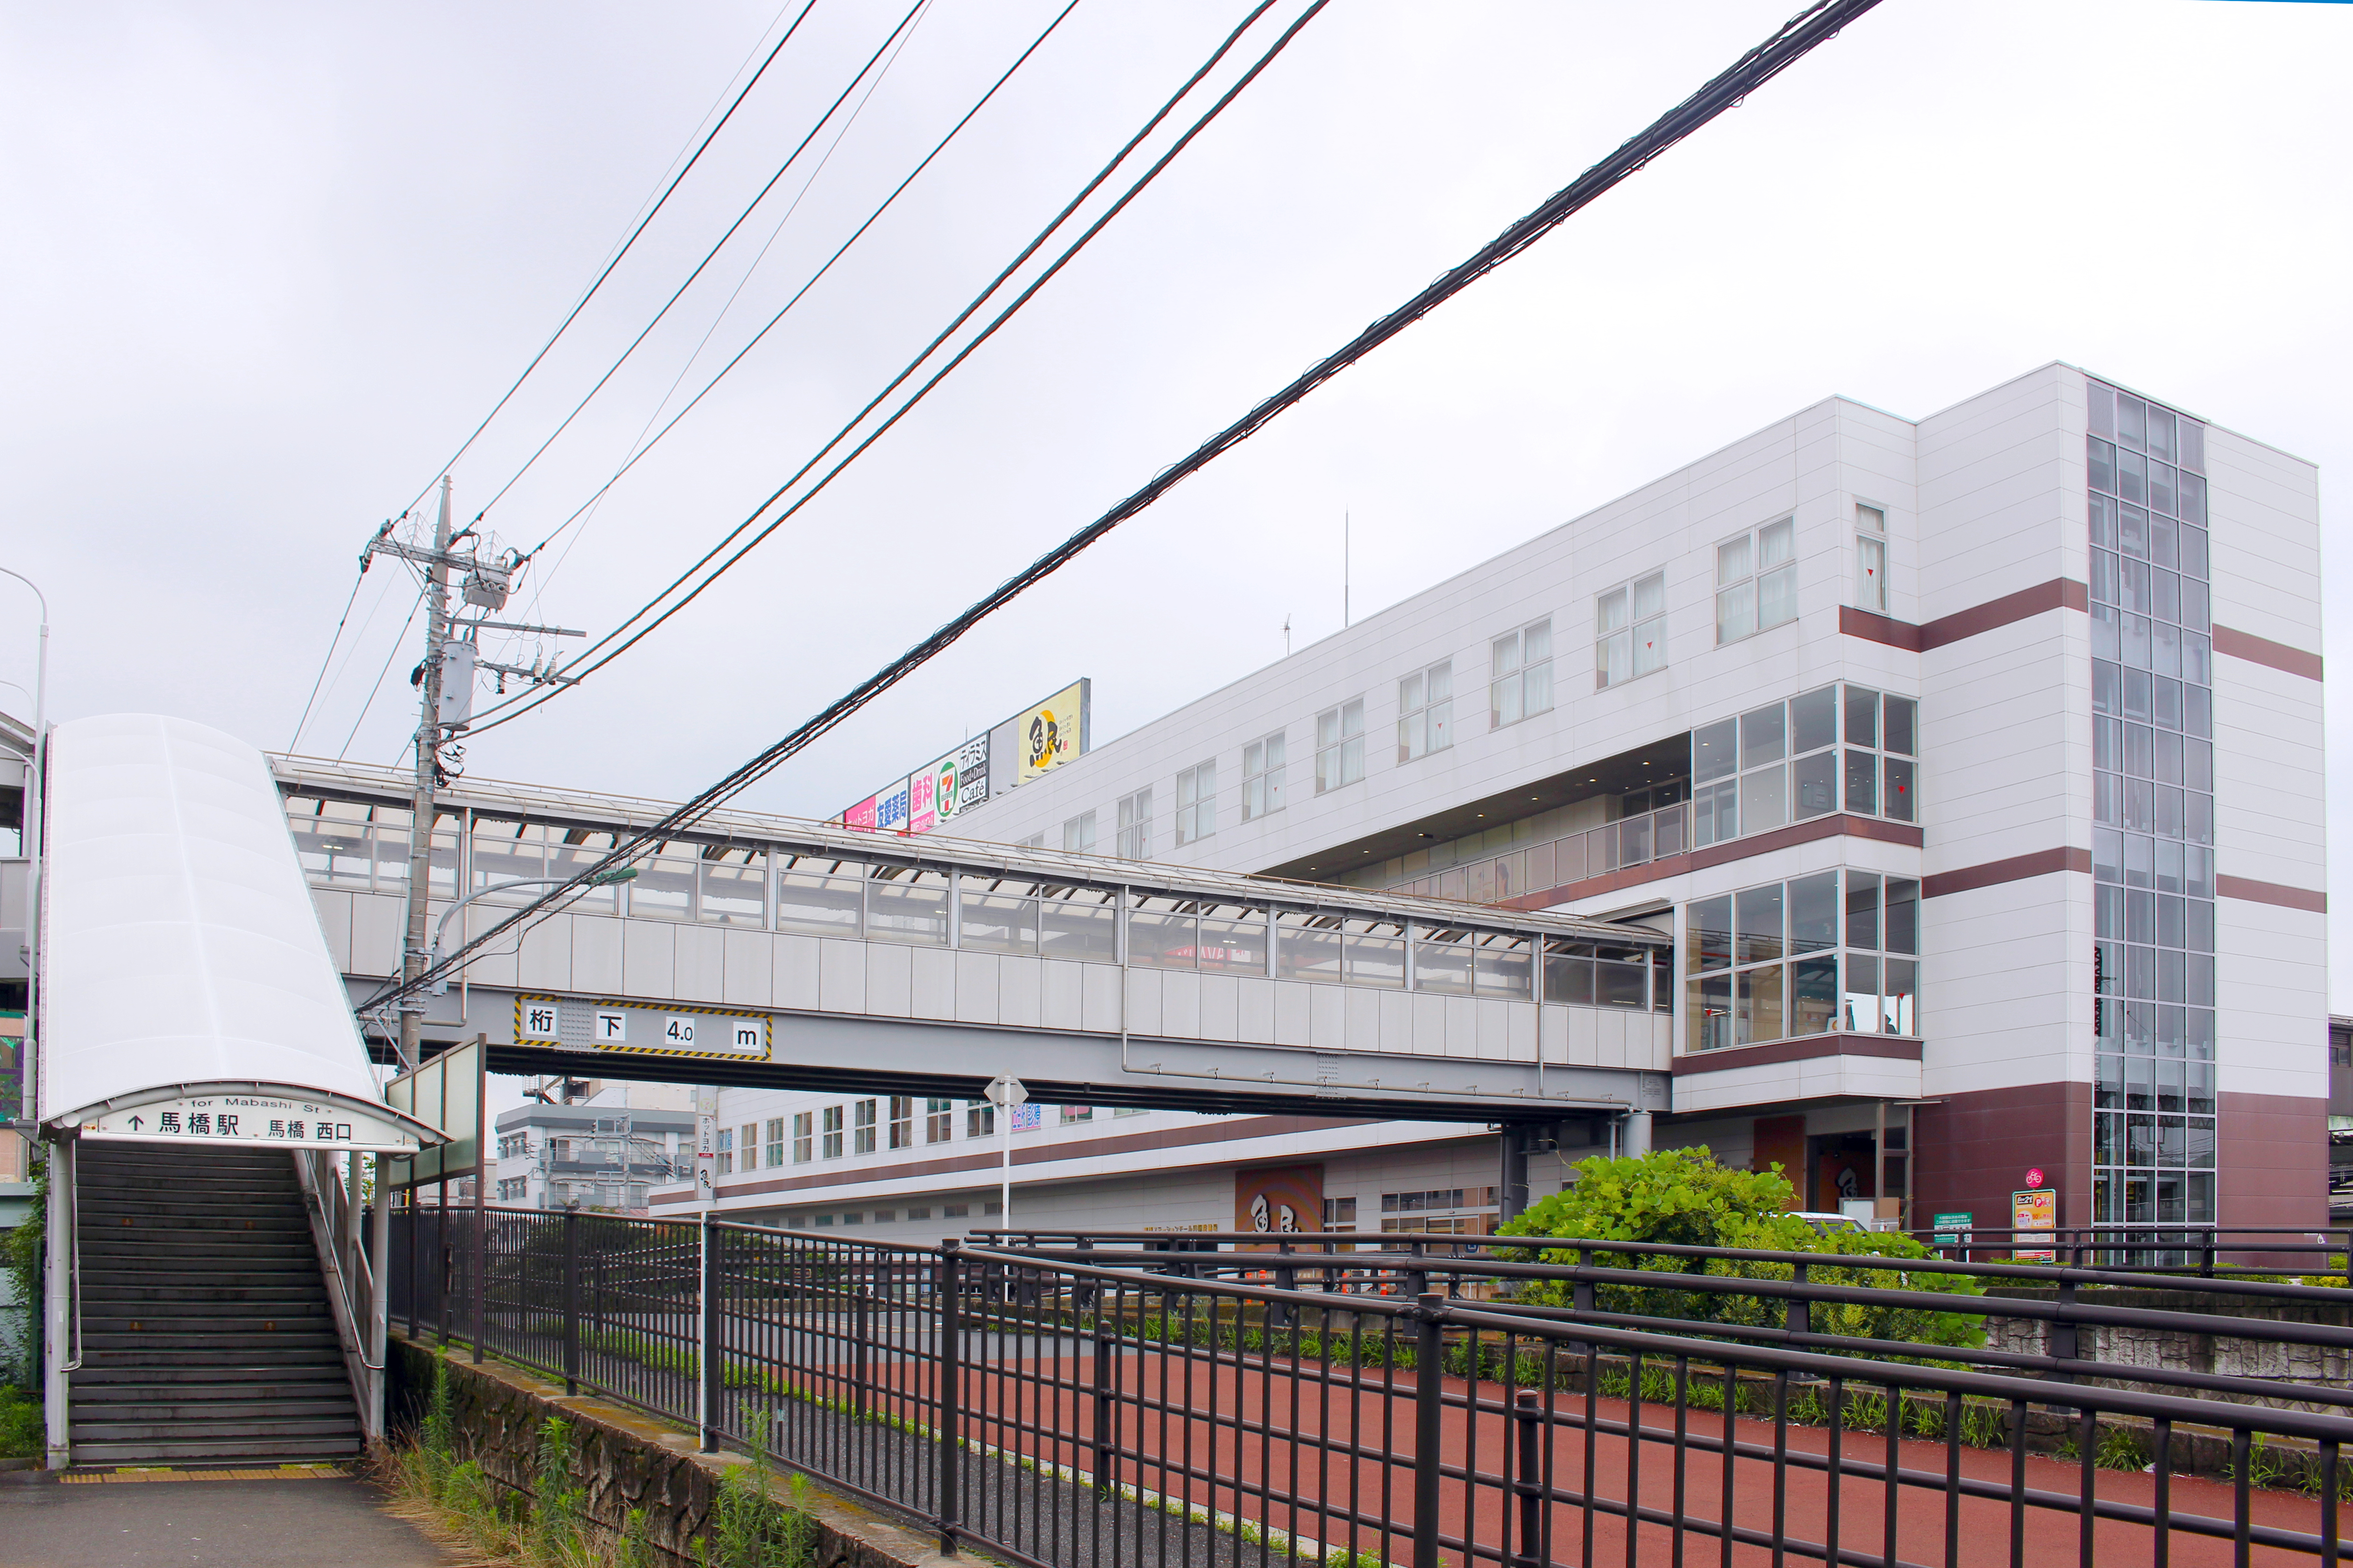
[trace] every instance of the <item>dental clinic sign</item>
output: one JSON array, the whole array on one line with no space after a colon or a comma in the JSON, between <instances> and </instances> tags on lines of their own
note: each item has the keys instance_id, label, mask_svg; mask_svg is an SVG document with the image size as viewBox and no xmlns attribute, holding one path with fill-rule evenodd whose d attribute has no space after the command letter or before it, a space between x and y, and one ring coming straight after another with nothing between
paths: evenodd
<instances>
[{"instance_id":1,"label":"dental clinic sign","mask_svg":"<svg viewBox=\"0 0 2353 1568\"><path fill-rule=\"evenodd\" d=\"M420 1147L416 1134L391 1121L341 1104L261 1093L223 1094L157 1101L107 1112L81 1123L81 1137L147 1142L247 1145L410 1152Z\"/></svg>"}]
</instances>

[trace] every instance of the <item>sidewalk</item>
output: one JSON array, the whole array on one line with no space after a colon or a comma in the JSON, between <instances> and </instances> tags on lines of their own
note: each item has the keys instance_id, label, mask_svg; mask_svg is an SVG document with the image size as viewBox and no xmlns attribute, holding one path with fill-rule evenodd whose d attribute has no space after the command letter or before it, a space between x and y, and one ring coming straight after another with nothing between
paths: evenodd
<instances>
[{"instance_id":1,"label":"sidewalk","mask_svg":"<svg viewBox=\"0 0 2353 1568\"><path fill-rule=\"evenodd\" d=\"M210 1471L240 1479L186 1479L205 1472L126 1472L65 1478L42 1471L0 1474L0 1568L175 1568L197 1564L243 1568L313 1568L329 1562L340 1568L447 1568L455 1562L412 1526L382 1511L380 1491L364 1480L323 1468L290 1467L281 1470Z\"/></svg>"}]
</instances>

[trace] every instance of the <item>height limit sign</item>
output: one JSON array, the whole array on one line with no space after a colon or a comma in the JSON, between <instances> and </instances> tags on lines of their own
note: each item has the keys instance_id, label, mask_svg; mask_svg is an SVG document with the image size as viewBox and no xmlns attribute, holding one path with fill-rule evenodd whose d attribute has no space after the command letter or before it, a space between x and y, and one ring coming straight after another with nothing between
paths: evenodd
<instances>
[{"instance_id":1,"label":"height limit sign","mask_svg":"<svg viewBox=\"0 0 2353 1568\"><path fill-rule=\"evenodd\" d=\"M772 1022L768 1015L741 1011L526 994L516 997L515 1042L570 1050L723 1059L768 1060L772 1041Z\"/></svg>"}]
</instances>

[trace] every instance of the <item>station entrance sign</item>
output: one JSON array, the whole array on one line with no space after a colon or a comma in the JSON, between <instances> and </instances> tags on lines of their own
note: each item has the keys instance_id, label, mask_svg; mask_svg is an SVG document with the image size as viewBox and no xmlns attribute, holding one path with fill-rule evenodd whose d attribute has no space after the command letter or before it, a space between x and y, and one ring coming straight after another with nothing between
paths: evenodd
<instances>
[{"instance_id":1,"label":"station entrance sign","mask_svg":"<svg viewBox=\"0 0 2353 1568\"><path fill-rule=\"evenodd\" d=\"M220 1093L165 1100L103 1113L81 1123L80 1136L94 1139L211 1145L247 1145L412 1153L420 1147L418 1135L390 1119L329 1100L258 1091Z\"/></svg>"}]
</instances>

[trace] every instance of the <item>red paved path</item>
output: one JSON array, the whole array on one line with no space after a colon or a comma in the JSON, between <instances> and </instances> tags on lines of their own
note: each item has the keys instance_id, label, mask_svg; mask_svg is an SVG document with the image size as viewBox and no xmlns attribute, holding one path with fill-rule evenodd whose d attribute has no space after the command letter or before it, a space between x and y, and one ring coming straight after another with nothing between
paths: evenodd
<instances>
[{"instance_id":1,"label":"red paved path","mask_svg":"<svg viewBox=\"0 0 2353 1568\"><path fill-rule=\"evenodd\" d=\"M1410 1527L1413 1483L1413 1376L1336 1369L1329 1384L1289 1368L1132 1352L1119 1357L1121 1481L1398 1563L1410 1560L1409 1540L1360 1523L1352 1538L1343 1510ZM963 1436L1088 1473L1093 1471L1092 1360L1042 1357L965 1368ZM1476 1470L1475 1506L1466 1509L1466 1480L1458 1473L1443 1479L1440 1507L1447 1564L1461 1564L1466 1514L1487 1563L1500 1551L1506 1499L1500 1483L1508 1418L1496 1407L1472 1415L1459 1404L1445 1407L1440 1462ZM1898 1496L1898 1557L1912 1563L1946 1564L1947 1500L1941 1489L1905 1485ZM2010 1504L2000 1499L1961 1499L1956 1568L2010 1563ZM1884 1488L1878 1479L1849 1474L1841 1479L1841 1547L1877 1559L1884 1538ZM1643 1523L1630 1556L1622 1520L1594 1510L1592 1563L1670 1567L1676 1532L1666 1523ZM1581 1493L1585 1461L1582 1394L1556 1394L1547 1471L1558 1491ZM2079 1518L2072 1510L2026 1509L2023 1563L2038 1568L2078 1563ZM1829 1521L1827 1474L1788 1467L1782 1507L1788 1538L1821 1542ZM1775 1527L1772 1459L1742 1456L1734 1463L1735 1524L1767 1532ZM1721 1510L1723 1475L1716 1454L1685 1449L1684 1516L1712 1524ZM2100 1564L2140 1565L2155 1562L2154 1531L2130 1522L2098 1521L2094 1547ZM2292 1493L2255 1491L2253 1522L2312 1534L2320 1530L2321 1504ZM1641 1503L1663 1511L1674 1506L1674 1449L1668 1441L1644 1440L1640 1454ZM2231 1520L2233 1495L2228 1483L2177 1478L2171 1483L2172 1515ZM1596 1499L1614 1502L1627 1496L1628 1440L1605 1430L1595 1442ZM1584 1509L1548 1504L1551 1563L1583 1563ZM2029 1456L2024 1465L2028 1489L2076 1498L2082 1482L2079 1465ZM2173 1531L2170 1563L2188 1568L2232 1563L2232 1542ZM2095 1471L2098 1498L2153 1507L2155 1476ZM2013 1463L2008 1451L1961 1448L1960 1474L2007 1487ZM1900 1468L1942 1479L1948 1457L1942 1442L1901 1441ZM1698 1568L1723 1561L1713 1534L1683 1532L1684 1562ZM1884 1436L1849 1433L1842 1452L1852 1463L1884 1460ZM1791 1454L1828 1454L1827 1431L1791 1425L1787 1440ZM875 1371L910 1391L928 1386L930 1369L903 1362ZM1770 1452L1772 1423L1739 1417L1735 1439ZM1644 1405L1643 1430L1664 1440L1673 1434L1672 1406ZM1721 1417L1693 1410L1685 1429L1695 1439L1719 1436ZM2251 1563L2313 1563L2306 1553L2255 1547ZM1772 1562L1768 1549L1736 1544L1731 1561L1741 1568ZM1285 1441L1290 1433L1358 1448L1355 1456ZM1597 1400L1599 1420L1623 1425L1625 1401ZM1479 1399L1494 1407L1505 1394L1498 1384L1478 1384ZM1471 1385L1450 1376L1443 1387L1459 1400Z\"/></svg>"}]
</instances>

